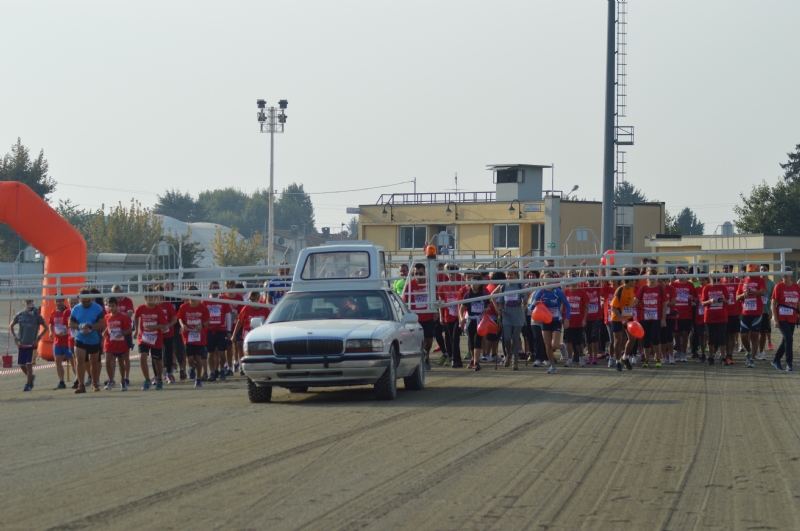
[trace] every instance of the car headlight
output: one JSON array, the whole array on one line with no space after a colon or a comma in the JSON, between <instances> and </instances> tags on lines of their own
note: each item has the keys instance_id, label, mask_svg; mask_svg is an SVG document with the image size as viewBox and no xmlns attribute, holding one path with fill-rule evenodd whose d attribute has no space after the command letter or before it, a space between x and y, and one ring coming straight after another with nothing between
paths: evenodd
<instances>
[{"instance_id":1,"label":"car headlight","mask_svg":"<svg viewBox=\"0 0 800 531\"><path fill-rule=\"evenodd\" d=\"M347 339L345 347L345 353L368 352L382 352L384 348L383 342L382 340L368 339Z\"/></svg>"},{"instance_id":2,"label":"car headlight","mask_svg":"<svg viewBox=\"0 0 800 531\"><path fill-rule=\"evenodd\" d=\"M244 352L250 354L273 354L273 349L272 342L268 341L263 341L259 342L244 342Z\"/></svg>"}]
</instances>

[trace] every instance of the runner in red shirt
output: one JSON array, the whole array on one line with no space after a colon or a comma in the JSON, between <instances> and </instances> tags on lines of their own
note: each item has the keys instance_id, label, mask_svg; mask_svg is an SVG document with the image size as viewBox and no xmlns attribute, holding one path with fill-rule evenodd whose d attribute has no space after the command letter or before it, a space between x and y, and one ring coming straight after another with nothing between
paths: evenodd
<instances>
[{"instance_id":1,"label":"runner in red shirt","mask_svg":"<svg viewBox=\"0 0 800 531\"><path fill-rule=\"evenodd\" d=\"M226 376L231 376L238 371L239 363L242 356L242 338L241 329L238 336L232 331L231 335L231 339L228 343L226 351L226 359L227 363ZM220 299L230 301L231 311L231 321L233 325L231 330L235 330L235 325L238 321L238 314L243 308L243 304L237 304L244 301L244 297L242 292L237 291L233 293L224 293L220 295ZM225 287L230 290L237 289L244 289L244 285L233 280L225 280Z\"/></svg>"},{"instance_id":2,"label":"runner in red shirt","mask_svg":"<svg viewBox=\"0 0 800 531\"><path fill-rule=\"evenodd\" d=\"M134 319L138 332L138 348L140 355L140 366L145 379L142 389L148 390L151 384L149 374L149 368L147 362L148 354L153 358L155 367L156 385L157 390L163 389L163 381L161 377L163 370L163 333L167 323L163 311L158 307L157 298L149 288L145 298L146 304L138 307L135 312Z\"/></svg>"},{"instance_id":3,"label":"runner in red shirt","mask_svg":"<svg viewBox=\"0 0 800 531\"><path fill-rule=\"evenodd\" d=\"M72 363L72 354L70 350L69 343L70 338L69 331L69 318L71 314L71 310L65 305L65 299L61 298L55 300L56 308L51 315L49 319L49 327L50 339L53 340L53 348L54 356L59 382L55 389L66 389L66 385L64 381L64 372L63 363L66 358L68 363Z\"/></svg>"},{"instance_id":4,"label":"runner in red shirt","mask_svg":"<svg viewBox=\"0 0 800 531\"><path fill-rule=\"evenodd\" d=\"M412 312L417 313L420 325L422 326L424 338L423 343L423 349L425 353L425 369L430 371L431 367L429 354L432 346L435 329L435 312L428 310L428 298L425 265L422 262L414 264L413 277L408 281L409 285L407 290L404 291L403 300L408 303Z\"/></svg>"},{"instance_id":5,"label":"runner in red shirt","mask_svg":"<svg viewBox=\"0 0 800 531\"><path fill-rule=\"evenodd\" d=\"M112 296L107 301L106 306L108 311L104 317L106 327L103 333L104 341L104 350L107 355L107 365L110 358L119 359L119 365L121 382L120 391L127 391L130 374L130 361L128 344L125 336L132 332L132 321L128 315L119 310L119 302L117 298ZM105 389L111 390L114 376L113 371L109 376L110 380Z\"/></svg>"},{"instance_id":6,"label":"runner in red shirt","mask_svg":"<svg viewBox=\"0 0 800 531\"><path fill-rule=\"evenodd\" d=\"M742 304L742 314L740 328L741 339L746 351L746 366L751 368L755 366L754 360L758 350L761 321L764 317L763 296L767 294L766 284L764 278L760 276L746 276L738 286L735 299ZM747 267L747 273L758 272L758 265L750 263Z\"/></svg>"},{"instance_id":7,"label":"runner in red shirt","mask_svg":"<svg viewBox=\"0 0 800 531\"><path fill-rule=\"evenodd\" d=\"M596 273L590 269L587 273L587 281L584 290L587 296L587 324L585 330L586 338L589 349L587 364L592 364L596 365L598 361L598 348L600 339L602 334L603 320L603 315L601 301L603 294L603 290L594 279Z\"/></svg>"},{"instance_id":8,"label":"runner in red shirt","mask_svg":"<svg viewBox=\"0 0 800 531\"><path fill-rule=\"evenodd\" d=\"M679 350L677 354L681 362L687 362L687 352L689 333L692 329L694 320L693 311L693 304L696 300L697 296L695 286L685 278L681 278L676 280L671 284L675 299L674 309L677 310L677 317L676 328L674 332L674 338L678 346ZM676 274L686 274L685 268L677 268Z\"/></svg>"},{"instance_id":9,"label":"runner in red shirt","mask_svg":"<svg viewBox=\"0 0 800 531\"><path fill-rule=\"evenodd\" d=\"M699 277L699 286L696 286L696 297L695 314L692 343L692 358L698 359L702 362L706 362L707 337L705 323L705 312L706 308L701 304L700 299L704 287L710 283L709 277ZM696 353L699 346L700 354Z\"/></svg>"},{"instance_id":10,"label":"runner in red shirt","mask_svg":"<svg viewBox=\"0 0 800 531\"><path fill-rule=\"evenodd\" d=\"M230 305L219 298L219 293L211 293L210 298L201 302L209 311L211 321L207 331L207 343L209 372L208 381L213 382L218 378L224 381L226 377L225 365L226 361L226 352L232 326L231 314L232 310ZM209 285L209 290L220 290L219 283L213 280Z\"/></svg>"},{"instance_id":11,"label":"runner in red shirt","mask_svg":"<svg viewBox=\"0 0 800 531\"><path fill-rule=\"evenodd\" d=\"M208 309L195 297L180 306L177 316L181 327L181 335L186 348L187 360L190 366L190 378L195 379L195 387L202 387L202 382L201 374L207 376L207 354L206 350L207 334L205 329L210 323L210 315ZM196 286L191 286L186 289L194 295L198 295Z\"/></svg>"},{"instance_id":12,"label":"runner in red shirt","mask_svg":"<svg viewBox=\"0 0 800 531\"><path fill-rule=\"evenodd\" d=\"M716 278L712 278L710 283L704 286L700 299L703 307L706 326L708 335L709 349L708 364L713 365L717 351L721 360L727 360L725 351L728 343L727 329L728 325L728 311L726 307L730 304L728 297L728 288ZM718 274L716 270L711 274Z\"/></svg>"},{"instance_id":13,"label":"runner in red shirt","mask_svg":"<svg viewBox=\"0 0 800 531\"><path fill-rule=\"evenodd\" d=\"M135 308L134 304L130 298L115 295L125 292L120 284L115 284L111 289L112 296L116 298L118 302L118 311L126 315L132 320ZM105 389L110 390L114 388L116 384L114 378L118 356L106 356L106 370L108 379L105 384ZM125 337L130 351L133 347L133 342L132 335L130 334ZM131 382L122 380L128 387ZM109 309L105 307L107 314ZM125 374L129 376L129 371Z\"/></svg>"},{"instance_id":14,"label":"runner in red shirt","mask_svg":"<svg viewBox=\"0 0 800 531\"><path fill-rule=\"evenodd\" d=\"M175 324L177 323L176 311L172 302L167 302L160 293L157 300L158 307L163 313L167 322L167 327L163 334L164 366L166 375L167 383L171 384L175 382L173 372L178 369L178 365L175 363L174 346ZM166 290L162 284L156 287L158 292L162 292Z\"/></svg>"},{"instance_id":15,"label":"runner in red shirt","mask_svg":"<svg viewBox=\"0 0 800 531\"><path fill-rule=\"evenodd\" d=\"M586 364L583 354L585 341L585 329L587 324L588 306L589 300L585 290L576 286L566 286L563 292L570 306L570 311L569 326L564 332L564 340L568 355L565 366L570 367L577 361L583 368ZM578 274L574 271L567 271L568 278L577 278Z\"/></svg>"},{"instance_id":16,"label":"runner in red shirt","mask_svg":"<svg viewBox=\"0 0 800 531\"><path fill-rule=\"evenodd\" d=\"M659 279L653 278L647 280L647 284L638 288L635 296L634 305L641 306L638 321L643 328L645 333L642 339L644 354L643 368L649 367L650 351L654 351L655 367L658 368L662 366L662 356L661 331L666 325L666 316L669 297L663 285L660 284ZM656 268L651 268L647 270L648 275L656 276L658 272Z\"/></svg>"},{"instance_id":17,"label":"runner in red shirt","mask_svg":"<svg viewBox=\"0 0 800 531\"><path fill-rule=\"evenodd\" d=\"M783 370L780 361L785 352L787 366L786 371L793 371L793 335L798 319L798 309L800 305L800 288L792 279L793 269L786 267L781 276L782 282L775 285L772 298L772 311L775 326L781 331L782 341L775 353L775 357L772 364L777 370Z\"/></svg>"},{"instance_id":18,"label":"runner in red shirt","mask_svg":"<svg viewBox=\"0 0 800 531\"><path fill-rule=\"evenodd\" d=\"M445 352L450 356L444 356L440 363L450 361L450 365L454 368L459 368L463 367L460 349L461 330L458 313L460 305L455 304L440 309L440 322L444 324L445 330ZM461 295L466 286L462 285L447 285L437 286L437 300L449 303L454 303L462 299ZM458 266L454 264L447 264L446 269L447 273L443 282L464 282L461 276L458 272Z\"/></svg>"},{"instance_id":19,"label":"runner in red shirt","mask_svg":"<svg viewBox=\"0 0 800 531\"><path fill-rule=\"evenodd\" d=\"M726 362L731 365L733 360L732 356L734 348L738 341L738 337L740 326L741 304L736 300L736 296L739 282L738 278L731 276L720 279L718 283L726 288L729 303L726 308L728 319L726 333L727 337L726 352ZM726 265L723 268L723 273L733 273L732 268Z\"/></svg>"}]
</instances>

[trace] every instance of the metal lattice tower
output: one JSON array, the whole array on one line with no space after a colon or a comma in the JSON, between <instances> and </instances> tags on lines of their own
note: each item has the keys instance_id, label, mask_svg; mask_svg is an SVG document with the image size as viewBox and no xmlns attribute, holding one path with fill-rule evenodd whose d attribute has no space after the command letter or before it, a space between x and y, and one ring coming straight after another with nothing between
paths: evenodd
<instances>
[{"instance_id":1,"label":"metal lattice tower","mask_svg":"<svg viewBox=\"0 0 800 531\"><path fill-rule=\"evenodd\" d=\"M617 0L616 33L616 51L615 55L616 65L616 74L615 87L616 105L614 134L615 152L615 184L617 188L626 181L627 165L626 151L621 151L620 146L634 145L634 127L620 125L620 118L627 117L627 0ZM622 225L621 210L617 208L616 225Z\"/></svg>"}]
</instances>

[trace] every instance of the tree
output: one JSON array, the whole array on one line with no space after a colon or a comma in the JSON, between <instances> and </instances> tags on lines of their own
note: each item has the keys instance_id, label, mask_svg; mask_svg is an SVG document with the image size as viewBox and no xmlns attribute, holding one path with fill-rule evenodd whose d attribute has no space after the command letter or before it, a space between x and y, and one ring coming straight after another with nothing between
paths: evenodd
<instances>
[{"instance_id":1,"label":"tree","mask_svg":"<svg viewBox=\"0 0 800 531\"><path fill-rule=\"evenodd\" d=\"M790 181L780 180L774 187L770 187L765 181L753 187L748 197L740 193L743 205L733 207L738 217L736 224L741 233L753 233L795 235L800 234L800 225L796 224L800 216L800 181Z\"/></svg>"},{"instance_id":2,"label":"tree","mask_svg":"<svg viewBox=\"0 0 800 531\"><path fill-rule=\"evenodd\" d=\"M264 241L261 234L257 233L249 240L240 237L238 229L234 228L224 233L221 227L217 227L215 236L210 243L210 250L217 265L222 267L233 266L245 266L256 265L258 261L264 259L265 255Z\"/></svg>"},{"instance_id":3,"label":"tree","mask_svg":"<svg viewBox=\"0 0 800 531\"><path fill-rule=\"evenodd\" d=\"M358 233L359 226L358 223L358 216L352 216L347 225L347 232L349 237L352 238L357 239L359 234Z\"/></svg>"},{"instance_id":4,"label":"tree","mask_svg":"<svg viewBox=\"0 0 800 531\"><path fill-rule=\"evenodd\" d=\"M120 203L105 215L104 206L93 215L88 228L89 237L88 242L90 252L149 254L153 246L159 241L163 231L161 218L142 206L139 202L132 200L130 208L126 208Z\"/></svg>"},{"instance_id":5,"label":"tree","mask_svg":"<svg viewBox=\"0 0 800 531\"><path fill-rule=\"evenodd\" d=\"M275 203L275 229L289 230L293 224L302 229L305 224L305 233L316 232L314 210L309 194L305 193L303 184L293 183L282 190L279 198Z\"/></svg>"},{"instance_id":6,"label":"tree","mask_svg":"<svg viewBox=\"0 0 800 531\"><path fill-rule=\"evenodd\" d=\"M0 181L18 181L28 186L43 199L49 202L48 196L56 189L56 182L48 176L49 166L41 150L37 158L31 159L29 150L21 144L21 139L17 138L17 143L11 146L11 151L4 156L0 162ZM28 246L11 228L4 224L0 228L0 255L8 261L14 261L18 254L19 250Z\"/></svg>"},{"instance_id":7,"label":"tree","mask_svg":"<svg viewBox=\"0 0 800 531\"><path fill-rule=\"evenodd\" d=\"M647 198L643 192L635 187L630 183L626 181L622 181L615 189L615 204L620 205L631 204L641 202L646 202Z\"/></svg>"},{"instance_id":8,"label":"tree","mask_svg":"<svg viewBox=\"0 0 800 531\"><path fill-rule=\"evenodd\" d=\"M192 233L191 228L187 228L187 231L183 234L178 234L169 229L163 236L164 240L173 246L176 251L180 250L182 267L189 269L199 267L199 263L202 259L204 255L204 248L201 242L192 241Z\"/></svg>"},{"instance_id":9,"label":"tree","mask_svg":"<svg viewBox=\"0 0 800 531\"><path fill-rule=\"evenodd\" d=\"M786 164L779 163L780 167L785 170L783 178L787 181L791 181L795 182L800 180L800 144L797 144L795 153L788 153L787 155L789 159Z\"/></svg>"},{"instance_id":10,"label":"tree","mask_svg":"<svg viewBox=\"0 0 800 531\"><path fill-rule=\"evenodd\" d=\"M57 212L77 230L81 233L85 240L89 240L88 228L95 214L89 210L79 208L68 199L66 200L59 200L56 209Z\"/></svg>"},{"instance_id":11,"label":"tree","mask_svg":"<svg viewBox=\"0 0 800 531\"><path fill-rule=\"evenodd\" d=\"M205 221L206 215L205 211L201 203L197 201L188 193L181 193L179 189L172 189L166 191L164 195L158 195L158 200L154 208L153 212L157 214L166 215L187 223Z\"/></svg>"},{"instance_id":12,"label":"tree","mask_svg":"<svg viewBox=\"0 0 800 531\"><path fill-rule=\"evenodd\" d=\"M674 218L677 225L681 230L680 234L691 235L702 235L704 232L704 224L698 220L694 212L690 208L686 207Z\"/></svg>"},{"instance_id":13,"label":"tree","mask_svg":"<svg viewBox=\"0 0 800 531\"><path fill-rule=\"evenodd\" d=\"M677 218L668 212L670 211L665 211L665 234L672 235L679 235L683 234L683 230L681 226L677 223Z\"/></svg>"}]
</instances>

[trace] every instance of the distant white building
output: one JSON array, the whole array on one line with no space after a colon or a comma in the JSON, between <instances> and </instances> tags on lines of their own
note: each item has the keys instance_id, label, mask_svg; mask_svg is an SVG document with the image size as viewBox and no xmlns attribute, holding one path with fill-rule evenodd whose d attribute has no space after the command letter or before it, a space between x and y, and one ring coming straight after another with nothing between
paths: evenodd
<instances>
[{"instance_id":1,"label":"distant white building","mask_svg":"<svg viewBox=\"0 0 800 531\"><path fill-rule=\"evenodd\" d=\"M204 222L188 223L183 222L168 216L158 216L162 218L162 226L165 234L172 230L172 234L184 235L188 229L191 229L192 236L191 241L201 243L203 250L203 255L198 264L199 267L213 267L216 265L210 250L210 245L216 234L217 227L221 229L223 234L232 231L229 227L213 223ZM239 238L244 238L240 234Z\"/></svg>"}]
</instances>

